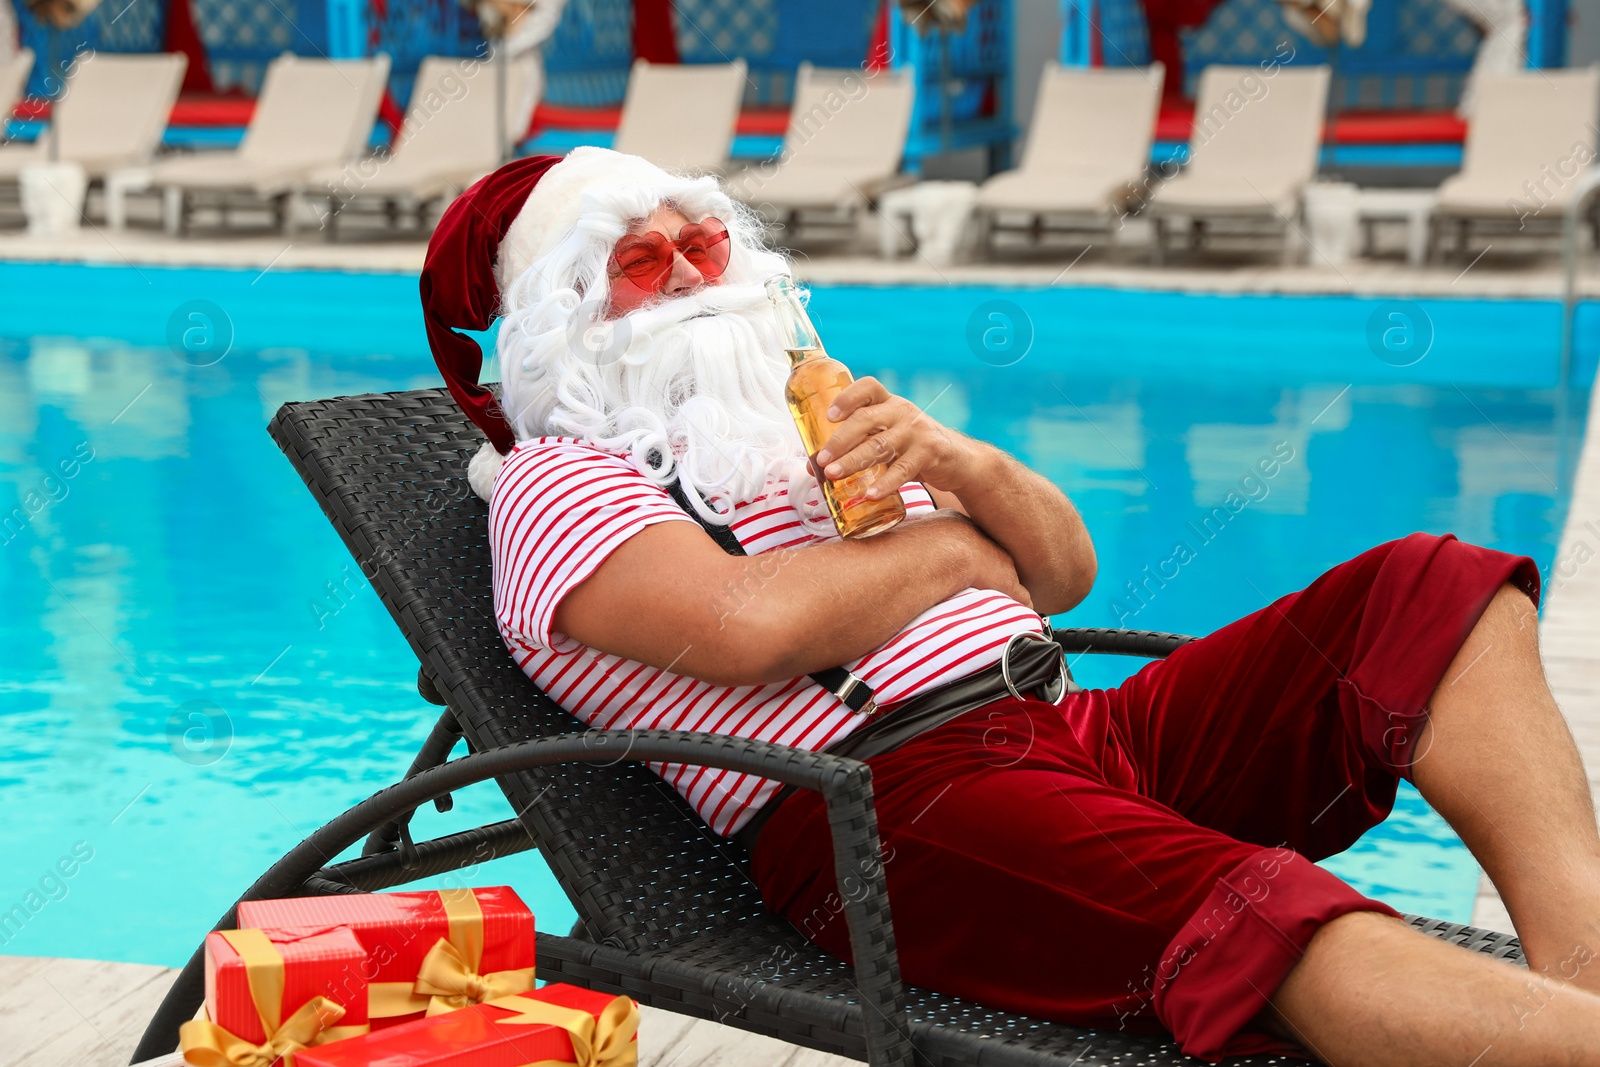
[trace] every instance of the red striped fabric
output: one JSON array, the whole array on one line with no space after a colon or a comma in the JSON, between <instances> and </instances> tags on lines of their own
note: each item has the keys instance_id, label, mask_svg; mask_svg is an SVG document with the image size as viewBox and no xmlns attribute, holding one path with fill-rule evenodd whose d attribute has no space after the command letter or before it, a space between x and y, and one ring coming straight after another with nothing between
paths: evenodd
<instances>
[{"instance_id":1,"label":"red striped fabric","mask_svg":"<svg viewBox=\"0 0 1600 1067\"><path fill-rule=\"evenodd\" d=\"M655 522L695 521L625 459L564 437L544 437L517 445L496 478L489 514L495 609L502 636L522 670L565 709L597 729L655 728L714 732L816 750L848 735L865 721L808 678L757 686L719 686L595 650L550 629L560 598L591 574L620 544ZM1010 635L1042 628L1037 614L998 591L966 589L921 614L888 642L847 667L873 687L881 702L897 702L994 664ZM676 788L717 833L730 836L781 787L777 782L751 775L681 764L655 763L650 767ZM732 528L751 557L793 549L837 538L808 532L784 485L768 496L736 506ZM909 483L902 490L910 519L933 512L935 505L922 485ZM734 612L758 590L723 589L728 612Z\"/></svg>"}]
</instances>

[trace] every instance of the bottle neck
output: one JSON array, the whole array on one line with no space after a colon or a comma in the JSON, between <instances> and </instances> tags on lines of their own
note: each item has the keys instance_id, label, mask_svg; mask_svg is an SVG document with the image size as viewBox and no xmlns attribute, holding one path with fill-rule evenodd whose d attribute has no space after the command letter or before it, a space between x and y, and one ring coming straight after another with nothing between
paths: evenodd
<instances>
[{"instance_id":1,"label":"bottle neck","mask_svg":"<svg viewBox=\"0 0 1600 1067\"><path fill-rule=\"evenodd\" d=\"M825 357L825 352L820 345L806 347L785 349L792 369L807 361Z\"/></svg>"}]
</instances>

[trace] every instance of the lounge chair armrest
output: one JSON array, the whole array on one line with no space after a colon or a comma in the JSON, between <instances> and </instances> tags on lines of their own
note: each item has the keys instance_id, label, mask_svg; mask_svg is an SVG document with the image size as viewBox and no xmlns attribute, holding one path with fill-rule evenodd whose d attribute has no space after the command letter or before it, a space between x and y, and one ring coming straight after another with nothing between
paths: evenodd
<instances>
[{"instance_id":1,"label":"lounge chair armrest","mask_svg":"<svg viewBox=\"0 0 1600 1067\"><path fill-rule=\"evenodd\" d=\"M548 765L577 762L607 765L623 760L683 762L756 774L823 793L834 841L836 876L855 880L859 888L843 895L870 1063L911 1067L913 1058L883 873L869 767L860 761L751 739L688 731L651 730L587 731L532 740L480 752L428 769L379 792L331 821L289 852L256 881L239 900L244 901L303 894L305 883L328 861L382 825L435 798L480 781ZM171 1052L180 1022L192 1017L203 995L203 945L190 959L150 1023L132 1060L136 1062ZM235 926L237 903L217 923L216 930Z\"/></svg>"},{"instance_id":2,"label":"lounge chair armrest","mask_svg":"<svg viewBox=\"0 0 1600 1067\"><path fill-rule=\"evenodd\" d=\"M1066 653L1095 653L1162 658L1196 638L1188 635L1150 631L1104 628L1066 628L1053 630L1053 637Z\"/></svg>"}]
</instances>

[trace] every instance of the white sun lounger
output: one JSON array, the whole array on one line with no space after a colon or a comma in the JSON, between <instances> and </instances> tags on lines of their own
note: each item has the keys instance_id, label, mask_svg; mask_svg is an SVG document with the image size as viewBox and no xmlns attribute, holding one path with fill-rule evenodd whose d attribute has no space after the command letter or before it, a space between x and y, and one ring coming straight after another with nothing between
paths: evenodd
<instances>
[{"instance_id":1,"label":"white sun lounger","mask_svg":"<svg viewBox=\"0 0 1600 1067\"><path fill-rule=\"evenodd\" d=\"M15 180L24 167L50 161L50 137L58 137L57 160L82 165L91 180L104 178L111 170L147 162L158 148L187 65L187 57L181 54L142 55L98 53L77 63L60 98L53 104L51 128L31 144L8 144L0 148L0 180ZM0 84L0 100L7 99L4 84Z\"/></svg>"},{"instance_id":2,"label":"white sun lounger","mask_svg":"<svg viewBox=\"0 0 1600 1067\"><path fill-rule=\"evenodd\" d=\"M376 208L395 226L403 207L415 212L419 231L430 206L441 206L500 164L501 140L495 133L497 74L492 64L468 62L456 57L429 56L422 61L412 92L405 121L389 153L311 172L302 189L308 199L327 198L326 236L335 237L335 218L346 211ZM509 147L526 128L530 114L519 114L533 70L519 63L507 65L506 100L518 104L506 107L504 139Z\"/></svg>"},{"instance_id":3,"label":"white sun lounger","mask_svg":"<svg viewBox=\"0 0 1600 1067\"><path fill-rule=\"evenodd\" d=\"M747 64L741 59L728 64L653 64L639 58L632 67L624 103L613 146L616 151L640 156L667 170L687 174L723 173L726 169L747 80Z\"/></svg>"},{"instance_id":4,"label":"white sun lounger","mask_svg":"<svg viewBox=\"0 0 1600 1067\"><path fill-rule=\"evenodd\" d=\"M1265 222L1267 231L1283 240L1286 258L1296 250L1302 189L1316 173L1330 78L1327 66L1279 67L1270 76L1257 67L1210 66L1202 72L1188 164L1181 174L1159 186L1146 210L1155 221L1154 252L1157 263L1164 257L1168 224L1175 216L1190 220L1190 246L1197 249L1204 240L1207 222L1218 220Z\"/></svg>"},{"instance_id":5,"label":"white sun lounger","mask_svg":"<svg viewBox=\"0 0 1600 1067\"><path fill-rule=\"evenodd\" d=\"M1454 226L1456 251L1465 255L1474 228L1516 232L1558 229L1566 206L1596 151L1597 124L1600 120L1600 65L1584 68L1483 75L1478 82L1476 100L1465 143L1462 170L1440 185L1433 215L1432 244L1437 250L1445 230Z\"/></svg>"},{"instance_id":6,"label":"white sun lounger","mask_svg":"<svg viewBox=\"0 0 1600 1067\"><path fill-rule=\"evenodd\" d=\"M987 239L1000 229L1018 229L1008 221L1020 215L1037 242L1049 217L1066 216L1071 229L1105 230L1117 221L1144 183L1165 72L1160 62L1145 68L1071 68L1049 63L1042 77L1021 166L986 180L977 193L976 210Z\"/></svg>"},{"instance_id":7,"label":"white sun lounger","mask_svg":"<svg viewBox=\"0 0 1600 1067\"><path fill-rule=\"evenodd\" d=\"M34 63L34 54L31 49L23 48L7 58L0 59L0 141L4 138L5 121L9 120L16 106L21 100Z\"/></svg>"},{"instance_id":8,"label":"white sun lounger","mask_svg":"<svg viewBox=\"0 0 1600 1067\"><path fill-rule=\"evenodd\" d=\"M910 128L916 86L910 69L886 70L867 77L858 71L822 69L802 63L797 74L793 105L782 151L776 160L749 166L729 183L736 196L757 208L768 221L784 227L797 222L802 212L829 212L833 223L854 228L856 213L886 189L905 182L898 173Z\"/></svg>"},{"instance_id":9,"label":"white sun lounger","mask_svg":"<svg viewBox=\"0 0 1600 1067\"><path fill-rule=\"evenodd\" d=\"M197 200L219 206L226 226L229 205L270 206L280 227L293 226L288 198L317 171L361 158L369 141L389 70L388 55L359 60L331 60L284 54L269 65L251 122L240 145L235 150L160 161L148 170L149 184L165 190L168 229L184 232Z\"/></svg>"}]
</instances>

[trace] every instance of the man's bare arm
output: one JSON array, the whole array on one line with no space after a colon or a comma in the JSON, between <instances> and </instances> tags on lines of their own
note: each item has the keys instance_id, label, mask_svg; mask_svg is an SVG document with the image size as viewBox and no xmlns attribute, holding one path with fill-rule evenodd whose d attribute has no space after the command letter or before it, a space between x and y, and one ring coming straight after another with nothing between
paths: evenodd
<instances>
[{"instance_id":1,"label":"man's bare arm","mask_svg":"<svg viewBox=\"0 0 1600 1067\"><path fill-rule=\"evenodd\" d=\"M750 685L785 680L849 662L884 644L918 615L966 587L997 589L1026 603L1030 602L1007 553L963 515L944 512L917 519L865 541L837 541L746 557L729 556L697 525L680 522L657 523L630 538L562 599L553 617L553 629L596 649L721 685Z\"/></svg>"},{"instance_id":2,"label":"man's bare arm","mask_svg":"<svg viewBox=\"0 0 1600 1067\"><path fill-rule=\"evenodd\" d=\"M827 478L838 479L881 463L888 468L867 492L877 497L910 481L922 481L942 508L956 505L1008 552L1037 609L1047 615L1067 610L1083 600L1091 589L1098 568L1092 541L1076 509L1057 487L999 449L943 426L909 401L893 394L874 378L862 377L840 393L829 416L839 425L817 457Z\"/></svg>"},{"instance_id":3,"label":"man's bare arm","mask_svg":"<svg viewBox=\"0 0 1600 1067\"><path fill-rule=\"evenodd\" d=\"M1022 583L1030 590L1036 609L1045 615L1065 611L1081 602L1088 595L1097 574L1097 559L1090 535L1075 507L1055 485L1000 449L947 430L969 449L972 474L951 492L930 488L930 494L941 507L954 506L968 516L1012 556Z\"/></svg>"}]
</instances>

